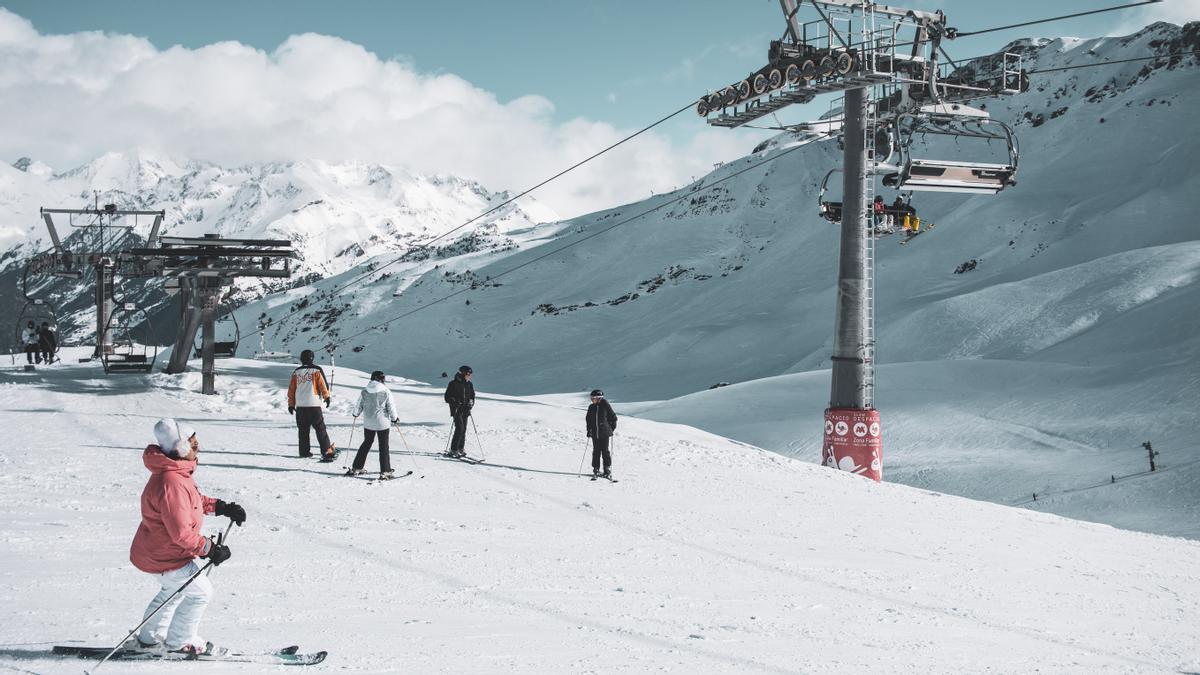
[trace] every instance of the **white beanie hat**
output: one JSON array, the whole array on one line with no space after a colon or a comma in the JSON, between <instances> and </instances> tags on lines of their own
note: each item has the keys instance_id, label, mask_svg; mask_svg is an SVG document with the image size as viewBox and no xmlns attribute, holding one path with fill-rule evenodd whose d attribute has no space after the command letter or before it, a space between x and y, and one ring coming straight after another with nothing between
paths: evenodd
<instances>
[{"instance_id":1,"label":"white beanie hat","mask_svg":"<svg viewBox=\"0 0 1200 675\"><path fill-rule=\"evenodd\" d=\"M154 434L158 445L165 455L180 458L188 454L190 447L187 443L196 432L190 425L180 424L177 420L170 418L164 418L157 421L154 427Z\"/></svg>"}]
</instances>

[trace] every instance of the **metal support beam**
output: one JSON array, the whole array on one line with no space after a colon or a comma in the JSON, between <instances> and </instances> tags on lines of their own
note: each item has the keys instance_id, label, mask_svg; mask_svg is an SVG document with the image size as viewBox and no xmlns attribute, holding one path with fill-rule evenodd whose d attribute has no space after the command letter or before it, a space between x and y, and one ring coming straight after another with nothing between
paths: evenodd
<instances>
[{"instance_id":1,"label":"metal support beam","mask_svg":"<svg viewBox=\"0 0 1200 675\"><path fill-rule=\"evenodd\" d=\"M113 290L115 269L110 260L102 258L95 263L94 268L96 276L95 298L96 314L96 345L93 357L98 358L112 351L112 340L108 329L108 325L113 312Z\"/></svg>"},{"instance_id":2,"label":"metal support beam","mask_svg":"<svg viewBox=\"0 0 1200 675\"><path fill-rule=\"evenodd\" d=\"M830 408L865 409L868 396L868 372L867 353L864 337L867 286L864 265L864 247L867 230L864 182L867 177L867 158L864 143L864 129L867 110L867 90L860 88L846 91L844 106L844 186L832 369Z\"/></svg>"},{"instance_id":3,"label":"metal support beam","mask_svg":"<svg viewBox=\"0 0 1200 675\"><path fill-rule=\"evenodd\" d=\"M170 360L165 372L175 374L186 372L189 355L192 349L196 333L200 326L200 312L197 306L197 290L195 284L195 280L181 279L181 290L179 294L181 309L180 322Z\"/></svg>"},{"instance_id":4,"label":"metal support beam","mask_svg":"<svg viewBox=\"0 0 1200 675\"><path fill-rule=\"evenodd\" d=\"M215 385L215 356L214 352L215 332L215 325L216 289L205 289L202 292L203 306L201 310L202 338L201 347L202 369L202 394L209 395L216 394Z\"/></svg>"}]
</instances>

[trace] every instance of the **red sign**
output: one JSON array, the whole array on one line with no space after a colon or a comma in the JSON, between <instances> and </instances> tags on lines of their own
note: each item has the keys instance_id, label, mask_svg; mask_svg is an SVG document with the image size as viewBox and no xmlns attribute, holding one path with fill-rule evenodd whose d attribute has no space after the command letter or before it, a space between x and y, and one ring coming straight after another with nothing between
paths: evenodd
<instances>
[{"instance_id":1,"label":"red sign","mask_svg":"<svg viewBox=\"0 0 1200 675\"><path fill-rule=\"evenodd\" d=\"M867 410L840 408L833 408L825 410L824 438L822 448L822 465L869 477L878 482L882 480L882 449L880 418L878 410Z\"/></svg>"}]
</instances>

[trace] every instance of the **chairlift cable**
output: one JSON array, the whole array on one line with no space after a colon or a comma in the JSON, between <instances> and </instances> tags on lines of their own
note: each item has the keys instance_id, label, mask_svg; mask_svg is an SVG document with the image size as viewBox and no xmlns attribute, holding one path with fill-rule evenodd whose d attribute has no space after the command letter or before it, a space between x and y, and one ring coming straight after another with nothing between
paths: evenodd
<instances>
[{"instance_id":1,"label":"chairlift cable","mask_svg":"<svg viewBox=\"0 0 1200 675\"><path fill-rule=\"evenodd\" d=\"M690 109L697 103L692 99L686 105L606 147L547 178L496 206L429 240L409 249L381 267L366 272L327 292L330 297L340 294L348 288L377 273L399 262L409 253L427 248L436 241L486 216L608 152ZM278 322L287 319L306 310L305 306L290 311L278 318ZM246 336L263 335L268 326L264 326Z\"/></svg>"},{"instance_id":2,"label":"chairlift cable","mask_svg":"<svg viewBox=\"0 0 1200 675\"><path fill-rule=\"evenodd\" d=\"M1028 74L1036 74L1102 66L1122 63L1142 61L1172 58L1174 57L1200 54L1200 50L1191 50L1193 51L1176 52L1153 56L1141 57L1109 61L1102 61L1093 63L1069 66L1028 71Z\"/></svg>"},{"instance_id":3,"label":"chairlift cable","mask_svg":"<svg viewBox=\"0 0 1200 675\"><path fill-rule=\"evenodd\" d=\"M518 199L585 164L682 113L695 105L697 101L693 100L686 105L674 112L652 123L585 158L517 194L494 207L431 239L416 246L404 253L425 249L435 242L514 202ZM348 282L330 293L339 293L345 288L398 262L404 256L401 256L379 268L370 271Z\"/></svg>"},{"instance_id":4,"label":"chairlift cable","mask_svg":"<svg viewBox=\"0 0 1200 675\"><path fill-rule=\"evenodd\" d=\"M675 198L664 202L548 252L540 255L502 272L489 276L494 280L507 275L606 233L621 226L667 207L694 197L697 191L688 191ZM360 336L389 325L394 322L474 289L467 287L454 292L362 330L335 341L330 344L340 345ZM707 191L740 175L774 161L807 146L796 146L760 161L706 185L701 191Z\"/></svg>"},{"instance_id":5,"label":"chairlift cable","mask_svg":"<svg viewBox=\"0 0 1200 675\"><path fill-rule=\"evenodd\" d=\"M1111 11L1136 7L1162 2L1162 0L1144 0L1139 2L1092 10L1049 18L1030 21L974 31L964 32L948 32L947 37L953 39L978 35L1015 28L1057 21Z\"/></svg>"}]
</instances>

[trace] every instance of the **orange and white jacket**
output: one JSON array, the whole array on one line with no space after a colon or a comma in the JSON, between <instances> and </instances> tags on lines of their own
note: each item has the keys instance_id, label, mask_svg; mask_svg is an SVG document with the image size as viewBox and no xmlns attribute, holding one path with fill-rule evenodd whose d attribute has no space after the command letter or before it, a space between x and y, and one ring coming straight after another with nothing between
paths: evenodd
<instances>
[{"instance_id":1,"label":"orange and white jacket","mask_svg":"<svg viewBox=\"0 0 1200 675\"><path fill-rule=\"evenodd\" d=\"M288 407L320 407L330 395L322 370L316 365L297 367L291 377L288 390Z\"/></svg>"}]
</instances>

